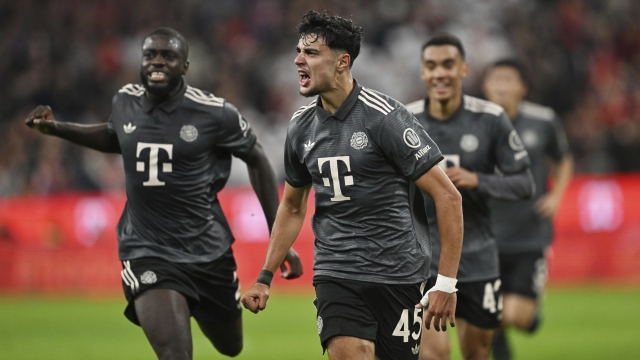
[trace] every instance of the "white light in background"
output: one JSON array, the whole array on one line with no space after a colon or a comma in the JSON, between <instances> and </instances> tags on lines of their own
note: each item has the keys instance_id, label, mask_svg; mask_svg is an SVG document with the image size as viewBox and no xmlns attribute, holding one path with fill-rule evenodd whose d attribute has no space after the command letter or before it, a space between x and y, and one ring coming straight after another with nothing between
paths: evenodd
<instances>
[{"instance_id":1,"label":"white light in background","mask_svg":"<svg viewBox=\"0 0 640 360\"><path fill-rule=\"evenodd\" d=\"M233 203L232 208L231 228L236 240L248 242L269 242L269 234L265 216L259 201L254 194L250 193L236 196Z\"/></svg>"},{"instance_id":2,"label":"white light in background","mask_svg":"<svg viewBox=\"0 0 640 360\"><path fill-rule=\"evenodd\" d=\"M624 218L623 201L623 193L618 183L612 180L594 180L586 183L580 190L578 197L578 203L581 227L586 232L610 232L616 230L621 224Z\"/></svg>"},{"instance_id":3,"label":"white light in background","mask_svg":"<svg viewBox=\"0 0 640 360\"><path fill-rule=\"evenodd\" d=\"M84 198L78 201L75 208L74 213L75 232L77 241L87 247L92 247L100 238L108 226L112 223L111 221L114 216L114 210L111 204L103 198L95 197L93 198Z\"/></svg>"}]
</instances>

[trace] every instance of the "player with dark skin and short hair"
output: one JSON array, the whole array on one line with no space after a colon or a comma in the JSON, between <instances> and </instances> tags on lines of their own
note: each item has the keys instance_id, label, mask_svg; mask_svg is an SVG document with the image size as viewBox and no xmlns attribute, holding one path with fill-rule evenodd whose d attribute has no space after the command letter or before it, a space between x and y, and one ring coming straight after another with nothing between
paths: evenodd
<instances>
[{"instance_id":1,"label":"player with dark skin and short hair","mask_svg":"<svg viewBox=\"0 0 640 360\"><path fill-rule=\"evenodd\" d=\"M445 160L440 163L446 174L461 193L463 200L464 230L464 240L458 275L458 305L456 309L457 329L462 354L465 359L488 359L492 334L500 325L501 301L498 250L491 228L488 199L518 200L532 197L534 186L529 168L529 158L504 110L497 104L462 94L462 82L468 71L464 49L459 39L451 34L443 33L435 36L423 45L421 57L421 77L427 86L428 96L424 99L407 105L441 149ZM427 331L421 341L421 359L448 359L450 355L450 340L446 334ZM433 200L427 197L425 201L433 245L434 260L440 250L442 233L440 223L435 220ZM434 261L431 268L438 264Z\"/></svg>"},{"instance_id":2,"label":"player with dark skin and short hair","mask_svg":"<svg viewBox=\"0 0 640 360\"><path fill-rule=\"evenodd\" d=\"M383 94L363 86L352 77L351 68L360 48L362 29L349 20L310 10L298 25L299 38L295 62L301 94L306 97L317 96L313 102L295 112L288 128L285 146L285 163L286 181L283 199L279 207L263 269L256 284L242 297L242 304L255 313L265 309L269 294L270 278L295 240L303 224L309 192L314 187L316 209L312 224L315 236L314 258L317 322L321 345L331 359L401 360L418 358L420 337L422 333L422 308L429 303L424 322L426 327L444 331L448 323L453 326L456 300L455 281L462 242L462 205L459 193L437 164L442 158L437 146L412 115L401 103ZM417 188L434 198L443 239L436 285L425 293L425 281L429 276L430 248L423 204L413 202Z\"/></svg>"},{"instance_id":3,"label":"player with dark skin and short hair","mask_svg":"<svg viewBox=\"0 0 640 360\"><path fill-rule=\"evenodd\" d=\"M123 267L121 275L128 305L124 313L130 321L140 325L159 359L192 359L191 315L219 353L229 356L238 356L243 346L241 311L236 265L231 248L233 237L217 198L228 179L232 154L247 163L250 180L262 207L271 230L278 206L278 187L274 172L262 148L248 123L233 105L204 91L188 86L183 78L189 67L187 41L176 31L169 28L158 28L144 38L142 46L141 85L129 84L120 89L113 98L111 118L105 123L87 125L56 121L49 106L39 106L26 118L26 124L45 134L56 136L99 151L122 154L125 174L127 202L117 227L119 254ZM294 250L285 254L289 269L282 263L283 277L291 279L302 275L301 262Z\"/></svg>"},{"instance_id":4,"label":"player with dark skin and short hair","mask_svg":"<svg viewBox=\"0 0 640 360\"><path fill-rule=\"evenodd\" d=\"M491 201L493 228L498 245L503 294L503 306L502 329L495 334L492 345L493 357L498 360L510 359L511 355L504 331L508 326L530 333L534 332L539 326L539 305L546 281L547 273L546 252L552 241L552 220L556 213L563 194L572 177L573 169L573 161L561 122L552 109L523 99L528 90L524 68L519 61L511 59L506 59L495 62L487 69L483 83L483 91L487 98L503 107L513 124L530 156L532 171L536 186L536 195L529 200L516 202ZM548 190L548 180L550 169L555 169L553 189Z\"/></svg>"}]
</instances>

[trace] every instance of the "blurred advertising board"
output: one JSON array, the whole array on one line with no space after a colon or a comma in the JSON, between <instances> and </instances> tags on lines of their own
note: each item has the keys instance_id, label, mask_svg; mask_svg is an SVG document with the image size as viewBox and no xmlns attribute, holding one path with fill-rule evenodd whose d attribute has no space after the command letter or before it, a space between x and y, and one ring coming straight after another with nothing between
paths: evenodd
<instances>
[{"instance_id":1,"label":"blurred advertising board","mask_svg":"<svg viewBox=\"0 0 640 360\"><path fill-rule=\"evenodd\" d=\"M120 292L121 282L120 278L121 264L118 259L115 228L125 201L124 193L110 193L92 194L73 193L59 195L0 198L0 293L27 293L112 294ZM640 175L620 175L616 176L577 176L569 186L555 220L555 235L550 258L550 278L552 283L565 285L574 284L581 285L611 283L640 285ZM251 188L227 188L220 193L220 200L236 239L233 248L238 265L238 275L245 290L251 285L261 269L268 244L268 229L259 203ZM313 235L310 224L310 218L313 212L313 193L309 201L309 211L301 233L294 246L302 258L305 272L301 279L286 281L276 276L274 287L286 289L312 290Z\"/></svg>"}]
</instances>

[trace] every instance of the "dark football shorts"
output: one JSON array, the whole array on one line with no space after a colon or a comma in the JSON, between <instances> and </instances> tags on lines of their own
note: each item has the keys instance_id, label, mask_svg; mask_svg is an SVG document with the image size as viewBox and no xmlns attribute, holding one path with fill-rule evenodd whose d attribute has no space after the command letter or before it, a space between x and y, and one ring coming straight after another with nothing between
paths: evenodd
<instances>
[{"instance_id":1,"label":"dark football shorts","mask_svg":"<svg viewBox=\"0 0 640 360\"><path fill-rule=\"evenodd\" d=\"M322 347L326 351L329 340L336 336L350 336L375 342L375 354L381 360L391 360L418 359L420 339L422 328L422 309L415 309L415 305L421 300L424 289L424 283L405 285L395 285L364 282L323 276L314 278L314 284L316 291L316 297L314 301L317 311L317 325Z\"/></svg>"},{"instance_id":2,"label":"dark football shorts","mask_svg":"<svg viewBox=\"0 0 640 360\"><path fill-rule=\"evenodd\" d=\"M542 295L548 277L547 268L547 262L543 251L532 252L513 254L500 254L500 271L501 273L503 293L516 294L521 295L536 300Z\"/></svg>"},{"instance_id":3,"label":"dark football shorts","mask_svg":"<svg viewBox=\"0 0 640 360\"><path fill-rule=\"evenodd\" d=\"M499 277L495 279L478 281L474 282L458 282L456 286L458 288L456 310L456 318L460 318L477 327L484 329L494 329L499 327L501 323L502 313L502 296L501 281ZM435 285L435 278L431 277L428 282L426 288L427 290Z\"/></svg>"},{"instance_id":4,"label":"dark football shorts","mask_svg":"<svg viewBox=\"0 0 640 360\"><path fill-rule=\"evenodd\" d=\"M132 322L140 326L135 309L134 300L139 294L151 289L170 289L181 293L187 300L192 316L198 320L226 323L239 319L241 315L241 306L239 302L239 283L236 273L236 264L231 248L223 255L209 263L173 263L157 257L148 257L122 261L123 269L121 273L124 292L128 303L124 315Z\"/></svg>"}]
</instances>

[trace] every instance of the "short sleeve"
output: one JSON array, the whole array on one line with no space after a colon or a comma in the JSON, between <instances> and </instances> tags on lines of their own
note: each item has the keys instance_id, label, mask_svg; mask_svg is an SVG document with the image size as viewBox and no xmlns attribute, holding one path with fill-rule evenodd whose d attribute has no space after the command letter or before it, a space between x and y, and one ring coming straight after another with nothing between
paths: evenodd
<instances>
[{"instance_id":1,"label":"short sleeve","mask_svg":"<svg viewBox=\"0 0 640 360\"><path fill-rule=\"evenodd\" d=\"M505 112L501 112L496 121L493 133L495 134L495 154L498 167L502 173L507 174L516 173L522 171L530 166L530 159L524 145Z\"/></svg>"},{"instance_id":2,"label":"short sleeve","mask_svg":"<svg viewBox=\"0 0 640 360\"><path fill-rule=\"evenodd\" d=\"M375 135L378 144L386 156L392 160L402 171L404 175L414 181L418 179L440 161L444 158L437 146L411 112L403 108L397 110L387 115L382 121Z\"/></svg>"},{"instance_id":3,"label":"short sleeve","mask_svg":"<svg viewBox=\"0 0 640 360\"><path fill-rule=\"evenodd\" d=\"M285 142L284 158L286 182L292 186L298 188L309 184L312 182L312 178L305 163L299 158L292 144L292 142L289 138L289 134L288 133Z\"/></svg>"},{"instance_id":4,"label":"short sleeve","mask_svg":"<svg viewBox=\"0 0 640 360\"><path fill-rule=\"evenodd\" d=\"M546 154L555 160L558 161L569 153L569 148L567 139L562 124L556 116L553 121L549 123L549 127L548 134L549 140L547 144Z\"/></svg>"},{"instance_id":5,"label":"short sleeve","mask_svg":"<svg viewBox=\"0 0 640 360\"><path fill-rule=\"evenodd\" d=\"M218 136L215 145L217 148L221 148L227 150L237 157L243 157L249 154L257 140L256 136L249 124L233 105L225 102L221 125L218 132Z\"/></svg>"}]
</instances>

